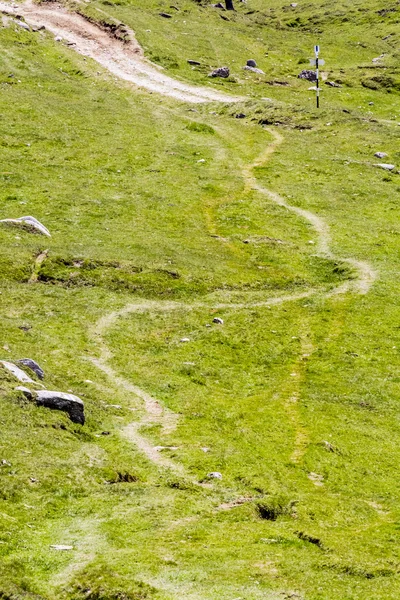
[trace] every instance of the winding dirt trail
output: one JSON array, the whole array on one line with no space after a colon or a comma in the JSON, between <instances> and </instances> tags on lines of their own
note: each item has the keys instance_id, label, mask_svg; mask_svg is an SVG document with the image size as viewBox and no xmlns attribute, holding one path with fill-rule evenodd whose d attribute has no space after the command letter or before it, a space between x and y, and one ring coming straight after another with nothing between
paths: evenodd
<instances>
[{"instance_id":1,"label":"winding dirt trail","mask_svg":"<svg viewBox=\"0 0 400 600\"><path fill-rule=\"evenodd\" d=\"M11 5L0 2L0 11L16 19L20 14L29 25L36 27L42 26L68 43L78 52L95 60L112 74L147 90L185 102L198 103L214 101L231 102L242 100L207 88L193 86L174 80L144 58L142 51L131 31L131 41L127 43L120 41L76 13L70 12L58 4L38 5L30 1L20 5ZM167 409L155 398L117 373L110 365L112 354L104 339L107 332L119 318L135 313L182 310L191 310L200 308L229 309L233 310L272 306L309 298L322 290L310 289L303 292L268 298L258 302L229 302L217 303L211 298L207 301L188 304L179 302L145 301L130 303L121 309L103 316L92 329L91 336L100 349L100 355L91 357L91 362L108 377L112 383L138 399L142 403L144 416L123 429L123 435L128 439L157 466L167 468L184 475L183 467L162 454L139 432L142 427L156 423L161 425L165 434L174 431L179 417ZM246 191L253 190L279 206L292 212L312 226L318 238L316 255L347 263L356 270L358 277L324 293L328 297L351 292L361 294L367 293L377 276L368 263L351 258L339 258L332 252L329 226L323 219L310 211L288 203L281 195L260 185L254 170L265 164L284 140L283 136L272 130L268 130L274 139L253 163L244 167L242 171ZM300 389L298 382L289 394L286 403L287 413L297 432L292 460L298 463L304 452L307 442L307 436L299 421L297 405L299 400ZM302 371L301 360L312 351L311 342L303 334L303 355L295 367L296 377L300 380Z\"/></svg>"},{"instance_id":2,"label":"winding dirt trail","mask_svg":"<svg viewBox=\"0 0 400 600\"><path fill-rule=\"evenodd\" d=\"M161 424L164 432L171 432L177 426L178 416L165 409L160 402L141 389L115 373L109 363L112 355L104 339L105 335L118 319L133 314L151 312L168 312L178 310L211 309L229 309L233 310L272 306L309 298L321 290L310 289L299 293L273 297L257 302L234 303L230 302L216 303L211 301L188 303L143 300L136 303L129 303L121 309L103 316L97 323L90 334L100 348L100 356L91 358L92 363L107 375L114 384L141 399L144 405L145 414L142 420L133 423L124 429L124 435L156 465L169 468L176 472L184 473L183 467L163 456L140 434L140 427L153 423ZM331 251L329 226L322 218L307 210L288 204L283 197L259 184L253 171L266 163L284 139L280 134L274 131L269 131L274 140L254 163L243 168L243 176L247 190L253 189L278 205L291 211L310 223L316 232L318 240L316 255L346 262L354 267L358 275L356 279L341 284L332 290L325 292L326 297L352 292L359 294L366 294L376 278L375 272L368 263L349 258L339 258ZM313 351L313 346L306 333L302 335L302 354L294 367L291 380L294 384L285 401L287 414L295 429L294 451L290 460L299 464L309 440L299 417L300 386L303 377L304 361Z\"/></svg>"},{"instance_id":3,"label":"winding dirt trail","mask_svg":"<svg viewBox=\"0 0 400 600\"><path fill-rule=\"evenodd\" d=\"M176 99L180 101L192 103L216 102L233 102L243 100L243 98L235 97L214 90L187 84L176 80L163 73L162 69L145 59L142 51L132 32L129 43L119 40L78 14L73 12L69 12L62 6L54 2L43 5L35 4L30 0L24 4L11 6L0 1L0 11L10 16L22 16L28 24L34 27L45 26L46 29L72 46L78 53L91 58L117 77L153 92Z\"/></svg>"}]
</instances>

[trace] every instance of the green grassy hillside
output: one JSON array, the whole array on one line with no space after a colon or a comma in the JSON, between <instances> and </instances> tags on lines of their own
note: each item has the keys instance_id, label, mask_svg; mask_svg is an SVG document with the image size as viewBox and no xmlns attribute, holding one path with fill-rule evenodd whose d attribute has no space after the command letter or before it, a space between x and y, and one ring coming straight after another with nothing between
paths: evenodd
<instances>
[{"instance_id":1,"label":"green grassy hillside","mask_svg":"<svg viewBox=\"0 0 400 600\"><path fill-rule=\"evenodd\" d=\"M85 403L86 425L74 425L65 414L34 405L15 389L18 382L0 366L0 598L7 600L281 600L398 600L400 589L398 471L400 430L398 425L400 322L398 301L400 154L399 38L400 5L380 1L283 3L248 0L231 13L189 0L164 1L108 0L79 7L95 19L99 9L131 26L149 58L177 79L249 97L238 105L208 104L192 106L130 87L46 32L27 32L10 20L0 27L1 155L0 219L32 215L49 227L51 239L7 226L0 227L1 360L33 357L44 369L46 389L76 393ZM343 87L324 87L319 112L309 82L297 79L319 41L328 78ZM318 251L319 238L311 222L273 200L274 192L288 205L317 214L330 228L332 256ZM377 279L359 294L360 266L345 259L367 262ZM209 80L208 71L223 64L231 68L230 80ZM247 58L255 58L265 76L242 70ZM381 161L396 165L392 172L374 166ZM34 262L45 249L49 252L41 265ZM57 551L53 545L72 546L71 550ZM373 156L378 150L388 154L384 160ZM207 478L211 472L221 473L222 479ZM186 59L202 63L192 70Z\"/></svg>"}]
</instances>

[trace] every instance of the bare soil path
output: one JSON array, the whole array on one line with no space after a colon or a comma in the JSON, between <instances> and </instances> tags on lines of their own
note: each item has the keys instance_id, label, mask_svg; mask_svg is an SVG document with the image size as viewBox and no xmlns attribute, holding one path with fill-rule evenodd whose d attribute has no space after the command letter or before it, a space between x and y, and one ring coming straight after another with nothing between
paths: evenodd
<instances>
[{"instance_id":1,"label":"bare soil path","mask_svg":"<svg viewBox=\"0 0 400 600\"><path fill-rule=\"evenodd\" d=\"M220 102L234 102L242 99L207 88L194 86L175 80L164 73L161 68L145 59L142 50L132 34L129 43L119 40L78 14L68 10L59 4L53 2L43 5L35 4L30 0L23 4L13 6L0 1L0 11L11 16L21 15L29 25L36 27L44 26L49 31L69 44L79 53L93 59L115 76L150 91L182 101L192 103L199 103L215 101Z\"/></svg>"},{"instance_id":2,"label":"bare soil path","mask_svg":"<svg viewBox=\"0 0 400 600\"><path fill-rule=\"evenodd\" d=\"M130 42L124 43L76 13L69 12L62 6L55 3L48 5L38 5L29 0L22 5L0 3L0 11L14 18L23 17L28 24L37 27L44 25L46 29L73 46L76 51L95 60L115 76L151 91L189 103L197 103L213 101L234 102L242 99L202 87L198 87L179 82L164 74L160 68L146 60L132 33ZM259 302L237 303L194 302L190 304L174 302L143 301L127 305L120 310L103 316L90 333L100 349L100 355L91 357L91 361L99 370L103 371L116 387L121 388L141 401L144 409L143 418L130 424L123 430L123 434L156 465L182 473L184 468L159 453L140 432L140 427L154 423L161 424L165 433L171 432L176 426L178 417L164 408L159 401L140 388L116 373L110 364L112 354L105 341L105 335L118 319L133 313L161 311L188 310L197 308L240 309L271 306L305 299L321 291L310 289L299 293L267 298ZM339 285L333 290L325 291L326 297L352 292L362 294L367 294L377 275L368 263L350 258L338 258L331 250L329 225L319 216L307 210L290 204L279 194L262 186L258 181L254 171L268 161L277 148L284 140L283 136L274 130L269 130L274 139L255 162L242 168L246 190L254 190L276 204L294 213L311 224L318 238L317 255L347 263L355 269L358 275L356 279ZM299 400L299 386L294 386L286 403L288 415L296 430L292 460L298 463L304 453L307 442L307 435L300 422L297 407ZM311 343L304 332L302 360L312 350ZM302 367L300 361L295 369L296 377L301 378Z\"/></svg>"}]
</instances>

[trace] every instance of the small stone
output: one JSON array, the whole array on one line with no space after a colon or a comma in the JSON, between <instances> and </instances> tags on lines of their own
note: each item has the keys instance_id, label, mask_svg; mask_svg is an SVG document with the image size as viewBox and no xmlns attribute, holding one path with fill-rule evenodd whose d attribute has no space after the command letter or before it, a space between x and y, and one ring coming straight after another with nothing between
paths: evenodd
<instances>
[{"instance_id":1,"label":"small stone","mask_svg":"<svg viewBox=\"0 0 400 600\"><path fill-rule=\"evenodd\" d=\"M369 106L373 106L374 104L374 102L369 102L368 104Z\"/></svg>"},{"instance_id":2,"label":"small stone","mask_svg":"<svg viewBox=\"0 0 400 600\"><path fill-rule=\"evenodd\" d=\"M246 64L247 66L255 68L257 67L257 64L255 60L253 59L249 59Z\"/></svg>"},{"instance_id":3,"label":"small stone","mask_svg":"<svg viewBox=\"0 0 400 600\"><path fill-rule=\"evenodd\" d=\"M7 370L14 375L14 377L23 383L34 383L34 381L21 369L12 363L7 361L0 361L0 364Z\"/></svg>"},{"instance_id":4,"label":"small stone","mask_svg":"<svg viewBox=\"0 0 400 600\"><path fill-rule=\"evenodd\" d=\"M63 38L61 36L57 36L53 39L57 42L62 42Z\"/></svg>"},{"instance_id":5,"label":"small stone","mask_svg":"<svg viewBox=\"0 0 400 600\"><path fill-rule=\"evenodd\" d=\"M184 338L180 339L181 344L182 343L185 343L190 342L190 339L188 338Z\"/></svg>"},{"instance_id":6,"label":"small stone","mask_svg":"<svg viewBox=\"0 0 400 600\"><path fill-rule=\"evenodd\" d=\"M206 162L205 159L201 159L196 162L198 163L205 163Z\"/></svg>"},{"instance_id":7,"label":"small stone","mask_svg":"<svg viewBox=\"0 0 400 600\"><path fill-rule=\"evenodd\" d=\"M223 319L219 318L220 317L216 317L213 319L213 323L219 324L223 325L224 323Z\"/></svg>"},{"instance_id":8,"label":"small stone","mask_svg":"<svg viewBox=\"0 0 400 600\"><path fill-rule=\"evenodd\" d=\"M335 449L333 445L328 441L324 441L323 444L326 449L331 452L335 452Z\"/></svg>"},{"instance_id":9,"label":"small stone","mask_svg":"<svg viewBox=\"0 0 400 600\"><path fill-rule=\"evenodd\" d=\"M375 164L374 166L381 168L388 171L392 171L395 169L395 165L382 163L378 163L380 164Z\"/></svg>"},{"instance_id":10,"label":"small stone","mask_svg":"<svg viewBox=\"0 0 400 600\"><path fill-rule=\"evenodd\" d=\"M54 550L61 551L68 551L73 550L73 546L65 545L51 545L50 548Z\"/></svg>"},{"instance_id":11,"label":"small stone","mask_svg":"<svg viewBox=\"0 0 400 600\"><path fill-rule=\"evenodd\" d=\"M217 479L222 480L222 474L218 472L212 472L207 474L207 478L212 479Z\"/></svg>"},{"instance_id":12,"label":"small stone","mask_svg":"<svg viewBox=\"0 0 400 600\"><path fill-rule=\"evenodd\" d=\"M37 392L35 400L38 405L56 410L60 410L68 414L72 422L84 425L85 420L84 411L84 404L80 398L72 394L55 391L41 390Z\"/></svg>"},{"instance_id":13,"label":"small stone","mask_svg":"<svg viewBox=\"0 0 400 600\"><path fill-rule=\"evenodd\" d=\"M33 394L31 390L23 386L19 386L14 389L17 391L18 391L22 392L25 397L29 400L32 400L33 396Z\"/></svg>"},{"instance_id":14,"label":"small stone","mask_svg":"<svg viewBox=\"0 0 400 600\"><path fill-rule=\"evenodd\" d=\"M237 113L235 116L235 118L239 119L243 119L246 118L246 114L242 113Z\"/></svg>"},{"instance_id":15,"label":"small stone","mask_svg":"<svg viewBox=\"0 0 400 600\"><path fill-rule=\"evenodd\" d=\"M158 14L161 15L159 16L169 19L173 18L171 17L173 16L167 13L162 12Z\"/></svg>"},{"instance_id":16,"label":"small stone","mask_svg":"<svg viewBox=\"0 0 400 600\"><path fill-rule=\"evenodd\" d=\"M222 3L211 4L212 7L220 9L225 10L225 8Z\"/></svg>"},{"instance_id":17,"label":"small stone","mask_svg":"<svg viewBox=\"0 0 400 600\"><path fill-rule=\"evenodd\" d=\"M17 21L17 23L19 26L27 31L30 31L30 28L28 24L22 21Z\"/></svg>"},{"instance_id":18,"label":"small stone","mask_svg":"<svg viewBox=\"0 0 400 600\"><path fill-rule=\"evenodd\" d=\"M299 5L296 3L291 3L291 5L289 5L293 8L295 8Z\"/></svg>"},{"instance_id":19,"label":"small stone","mask_svg":"<svg viewBox=\"0 0 400 600\"><path fill-rule=\"evenodd\" d=\"M343 87L339 84L333 81L325 81L325 85L327 85L334 88L340 88Z\"/></svg>"},{"instance_id":20,"label":"small stone","mask_svg":"<svg viewBox=\"0 0 400 600\"><path fill-rule=\"evenodd\" d=\"M36 374L40 380L43 380L44 376L44 372L38 364L33 360L29 358L25 358L23 359L17 360L16 363L26 367L28 368Z\"/></svg>"},{"instance_id":21,"label":"small stone","mask_svg":"<svg viewBox=\"0 0 400 600\"><path fill-rule=\"evenodd\" d=\"M210 450L210 448L206 447L201 447L201 449L204 453L208 453Z\"/></svg>"},{"instance_id":22,"label":"small stone","mask_svg":"<svg viewBox=\"0 0 400 600\"><path fill-rule=\"evenodd\" d=\"M0 464L3 466L11 466L11 463L5 459L2 459Z\"/></svg>"},{"instance_id":23,"label":"small stone","mask_svg":"<svg viewBox=\"0 0 400 600\"><path fill-rule=\"evenodd\" d=\"M311 70L303 70L298 76L298 78L307 80L308 81L315 82L317 81L316 72Z\"/></svg>"},{"instance_id":24,"label":"small stone","mask_svg":"<svg viewBox=\"0 0 400 600\"><path fill-rule=\"evenodd\" d=\"M27 230L32 233L40 233L49 237L51 237L51 235L47 228L36 219L31 216L25 216L15 219L6 219L0 220L0 223L3 223L7 225L20 227Z\"/></svg>"},{"instance_id":25,"label":"small stone","mask_svg":"<svg viewBox=\"0 0 400 600\"><path fill-rule=\"evenodd\" d=\"M247 65L244 67L244 71L245 70L260 74L266 74L261 69L253 67Z\"/></svg>"},{"instance_id":26,"label":"small stone","mask_svg":"<svg viewBox=\"0 0 400 600\"><path fill-rule=\"evenodd\" d=\"M195 60L189 59L187 61L188 64L196 66L200 66L201 64L200 62Z\"/></svg>"},{"instance_id":27,"label":"small stone","mask_svg":"<svg viewBox=\"0 0 400 600\"><path fill-rule=\"evenodd\" d=\"M387 157L388 155L387 153L383 152L377 152L373 155L376 157L380 159L383 159Z\"/></svg>"},{"instance_id":28,"label":"small stone","mask_svg":"<svg viewBox=\"0 0 400 600\"><path fill-rule=\"evenodd\" d=\"M216 69L209 74L209 77L213 77L214 78L218 77L223 78L228 78L230 74L230 71L228 67L221 67Z\"/></svg>"}]
</instances>

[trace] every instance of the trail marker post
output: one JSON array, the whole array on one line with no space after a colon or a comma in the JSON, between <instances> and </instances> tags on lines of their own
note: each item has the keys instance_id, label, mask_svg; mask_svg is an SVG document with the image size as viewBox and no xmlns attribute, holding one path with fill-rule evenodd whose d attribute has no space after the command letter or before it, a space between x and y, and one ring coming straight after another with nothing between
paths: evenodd
<instances>
[{"instance_id":1,"label":"trail marker post","mask_svg":"<svg viewBox=\"0 0 400 600\"><path fill-rule=\"evenodd\" d=\"M325 62L324 60L319 58L319 53L320 49L319 45L314 46L315 55L315 59L311 59L310 61L311 65L316 67L316 105L318 109L320 106L319 93L320 95L319 78L319 67L326 63Z\"/></svg>"},{"instance_id":2,"label":"trail marker post","mask_svg":"<svg viewBox=\"0 0 400 600\"><path fill-rule=\"evenodd\" d=\"M316 45L314 49L315 50L316 70L316 79L317 77L316 84L316 105L318 109L320 104L319 101L319 51L319 45Z\"/></svg>"}]
</instances>

